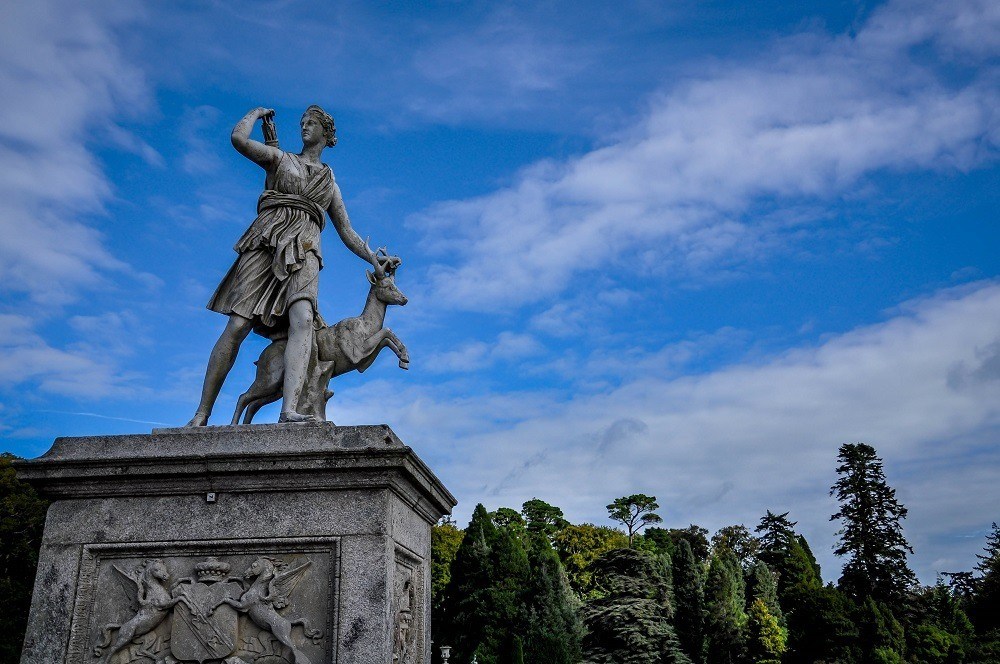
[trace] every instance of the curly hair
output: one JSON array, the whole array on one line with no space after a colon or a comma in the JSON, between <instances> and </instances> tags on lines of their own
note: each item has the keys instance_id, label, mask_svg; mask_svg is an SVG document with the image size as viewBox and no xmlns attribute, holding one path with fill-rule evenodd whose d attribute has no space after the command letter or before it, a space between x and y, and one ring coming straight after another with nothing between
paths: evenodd
<instances>
[{"instance_id":1,"label":"curly hair","mask_svg":"<svg viewBox=\"0 0 1000 664\"><path fill-rule=\"evenodd\" d=\"M337 142L335 122L332 116L324 111L320 106L314 104L310 106L305 110L304 114L311 114L315 116L322 125L327 146L331 147L335 146Z\"/></svg>"}]
</instances>

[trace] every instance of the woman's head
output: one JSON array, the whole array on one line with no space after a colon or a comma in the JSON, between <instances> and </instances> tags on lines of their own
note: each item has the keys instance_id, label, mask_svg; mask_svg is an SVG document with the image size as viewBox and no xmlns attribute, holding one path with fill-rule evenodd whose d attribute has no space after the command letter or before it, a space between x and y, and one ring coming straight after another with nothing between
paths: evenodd
<instances>
[{"instance_id":1,"label":"woman's head","mask_svg":"<svg viewBox=\"0 0 1000 664\"><path fill-rule=\"evenodd\" d=\"M337 143L335 122L333 118L318 105L312 105L307 108L302 117L303 124L308 118L318 122L322 129L322 133L326 143L326 146L331 147Z\"/></svg>"}]
</instances>

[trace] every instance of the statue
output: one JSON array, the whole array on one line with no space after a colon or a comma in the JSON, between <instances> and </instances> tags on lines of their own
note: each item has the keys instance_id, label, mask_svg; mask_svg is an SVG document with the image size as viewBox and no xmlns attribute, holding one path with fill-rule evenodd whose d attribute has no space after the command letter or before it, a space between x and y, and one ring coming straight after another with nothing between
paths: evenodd
<instances>
[{"instance_id":1,"label":"statue","mask_svg":"<svg viewBox=\"0 0 1000 664\"><path fill-rule=\"evenodd\" d=\"M280 422L306 422L324 418L316 414L315 399L308 410L302 400L311 358L316 355L316 332L326 327L317 309L318 275L323 266L319 237L328 214L342 242L357 256L371 264L376 274L392 273L401 261L384 251L373 252L351 226L340 191L330 168L319 160L323 149L336 145L335 120L318 106L310 106L301 117L302 152L296 154L280 150L273 127L273 109L257 108L248 113L232 130L232 143L239 152L266 170L265 189L258 200L258 216L234 247L239 255L208 304L209 309L228 316L227 324L210 355L199 406L188 426L205 426L223 384L234 363L241 344L252 330L273 340L283 340ZM266 144L249 138L256 120L262 119Z\"/></svg>"},{"instance_id":2,"label":"statue","mask_svg":"<svg viewBox=\"0 0 1000 664\"><path fill-rule=\"evenodd\" d=\"M315 333L316 347L309 359L306 383L300 401L300 412L324 420L326 403L334 393L325 388L332 378L354 370L363 373L374 361L383 348L389 348L397 355L401 369L408 369L409 357L405 345L389 328L383 327L387 305L406 305L407 299L395 286L394 275L398 262L391 261L383 265L376 265L374 272L366 271L371 286L361 315L340 321L335 325L322 328ZM239 398L231 423L236 426L245 410L244 424L250 424L257 411L263 406L281 398L281 389L285 373L284 357L286 340L277 339L264 349L255 364L257 368L254 383Z\"/></svg>"}]
</instances>

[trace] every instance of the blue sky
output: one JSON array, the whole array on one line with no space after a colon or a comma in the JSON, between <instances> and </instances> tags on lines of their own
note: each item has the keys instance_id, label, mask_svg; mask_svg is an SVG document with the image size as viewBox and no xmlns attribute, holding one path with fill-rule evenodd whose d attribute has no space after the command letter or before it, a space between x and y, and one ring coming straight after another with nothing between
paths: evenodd
<instances>
[{"instance_id":1,"label":"blue sky","mask_svg":"<svg viewBox=\"0 0 1000 664\"><path fill-rule=\"evenodd\" d=\"M789 511L817 552L828 581L838 576L830 487L840 444L863 440L875 446L910 515L906 523L914 568L928 584L940 570L970 569L1000 502L1000 260L996 212L1000 198L1000 8L987 0L905 2L635 2L623 8L601 3L182 3L6 3L0 11L0 201L0 448L30 457L44 453L55 436L137 432L186 422L195 408L207 355L225 320L203 307L235 255L230 248L252 219L262 173L229 146L231 126L256 105L274 107L282 145L297 150L297 120L305 106L318 102L336 117L340 143L327 153L356 229L404 258L396 281L411 301L386 319L411 350L409 373L384 356L365 375L338 378L328 414L337 424L389 423L461 500L456 518L465 521L476 503L515 506L535 496L561 506L571 520L606 523L605 503L632 492L655 494L667 526L755 524L764 510ZM361 262L327 234L320 309L329 321L359 313L367 290ZM249 340L218 402L213 422L226 423L264 341Z\"/></svg>"}]
</instances>

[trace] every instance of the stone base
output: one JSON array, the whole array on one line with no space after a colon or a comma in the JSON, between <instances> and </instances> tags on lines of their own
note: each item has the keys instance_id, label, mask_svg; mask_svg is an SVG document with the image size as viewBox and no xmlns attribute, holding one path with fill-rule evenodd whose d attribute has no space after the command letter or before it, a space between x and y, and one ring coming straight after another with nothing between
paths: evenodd
<instances>
[{"instance_id":1,"label":"stone base","mask_svg":"<svg viewBox=\"0 0 1000 664\"><path fill-rule=\"evenodd\" d=\"M239 664L422 664L430 662L430 528L456 501L423 463L385 426L343 427L318 423L163 429L140 435L57 439L47 455L18 465L19 474L53 502L48 513L21 664L142 664L188 662Z\"/></svg>"}]
</instances>

